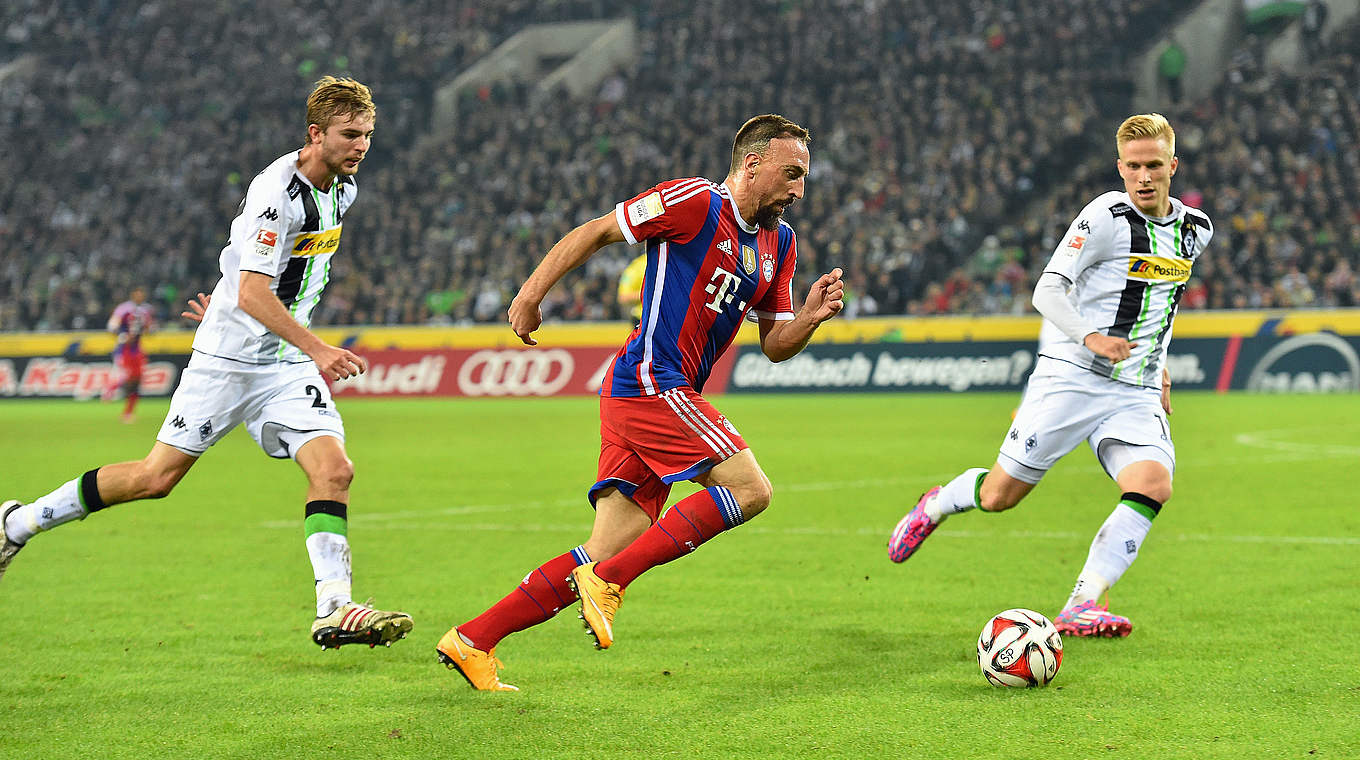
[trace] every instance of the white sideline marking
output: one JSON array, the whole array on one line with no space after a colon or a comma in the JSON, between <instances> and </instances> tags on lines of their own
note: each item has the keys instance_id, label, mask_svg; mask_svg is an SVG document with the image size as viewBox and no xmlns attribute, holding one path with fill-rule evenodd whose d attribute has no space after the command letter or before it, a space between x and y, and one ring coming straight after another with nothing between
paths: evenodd
<instances>
[{"instance_id":1,"label":"white sideline marking","mask_svg":"<svg viewBox=\"0 0 1360 760\"><path fill-rule=\"evenodd\" d=\"M1287 544L1360 546L1360 537L1223 535L1215 534L1154 534L1154 541L1173 541L1185 543L1218 543ZM423 522L399 525L386 525L387 529L427 530L441 528L451 530L486 532L582 533L589 530L588 524L550 524L436 523ZM869 536L882 537L885 544L891 528L834 529L810 527L773 528L746 524L738 529L743 534L817 536L825 537L846 536ZM1091 535L1065 531L1035 531L1021 530L990 532L940 529L934 535L952 538L976 539L985 538L1072 540L1087 540Z\"/></svg>"},{"instance_id":2,"label":"white sideline marking","mask_svg":"<svg viewBox=\"0 0 1360 760\"><path fill-rule=\"evenodd\" d=\"M1310 428L1294 428L1290 429L1272 429L1242 433L1235 436L1235 443L1261 449L1284 452L1305 457L1347 458L1360 456L1360 447L1333 444L1272 440L1276 435L1307 432Z\"/></svg>"},{"instance_id":3,"label":"white sideline marking","mask_svg":"<svg viewBox=\"0 0 1360 760\"><path fill-rule=\"evenodd\" d=\"M589 521L585 512L580 523L539 524L467 523L452 521L430 521L434 517L492 513L586 505L584 496L549 501L537 500L499 504L462 505L429 510L410 510L381 513L361 513L351 516L349 520L364 523L385 523L384 528L402 530L453 530L491 532L548 532L581 533L589 531ZM1360 546L1360 537L1342 536L1264 536L1188 533L1168 534L1156 533L1156 540L1203 543L1231 543ZM945 482L958 473L915 475L909 477L881 478L787 484L776 489L782 492L809 492L892 486L914 483ZM795 527L775 528L747 523L740 528L742 533L820 536L881 536L885 543L892 526L849 528ZM966 539L989 538L1072 540L1086 539L1089 535L1070 531L1013 530L996 532L941 529L935 535ZM260 523L261 528L298 530L302 524L302 520L274 520ZM1255 435L1262 441L1267 433L1288 431L1279 430L1239 434L1237 440L1245 445L1256 445L1256 440L1246 441ZM1360 448L1317 444L1319 448L1349 452L1343 456L1360 455ZM1262 448L1291 445L1285 442L1265 442ZM1092 463L1083 470L1101 471L1099 465Z\"/></svg>"}]
</instances>

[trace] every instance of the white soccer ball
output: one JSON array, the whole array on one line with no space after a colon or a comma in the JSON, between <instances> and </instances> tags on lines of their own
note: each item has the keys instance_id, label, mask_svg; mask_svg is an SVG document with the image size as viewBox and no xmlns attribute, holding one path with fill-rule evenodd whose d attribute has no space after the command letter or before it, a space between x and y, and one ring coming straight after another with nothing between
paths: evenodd
<instances>
[{"instance_id":1,"label":"white soccer ball","mask_svg":"<svg viewBox=\"0 0 1360 760\"><path fill-rule=\"evenodd\" d=\"M978 662L982 672L989 682L996 686L1032 687L1046 685L1054 678L1061 664L1063 652L1062 638L1052 622L1041 614L1028 609L1016 608L1004 611L989 620L979 636L977 647Z\"/></svg>"}]
</instances>

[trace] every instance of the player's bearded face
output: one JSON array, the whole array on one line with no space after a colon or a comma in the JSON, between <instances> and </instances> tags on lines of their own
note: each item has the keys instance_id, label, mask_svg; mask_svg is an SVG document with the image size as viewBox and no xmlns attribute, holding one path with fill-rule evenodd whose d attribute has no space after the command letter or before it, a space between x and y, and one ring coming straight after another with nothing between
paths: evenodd
<instances>
[{"instance_id":1,"label":"player's bearded face","mask_svg":"<svg viewBox=\"0 0 1360 760\"><path fill-rule=\"evenodd\" d=\"M369 149L374 128L374 118L372 113L355 113L342 118L333 119L323 134L321 140L321 156L329 171L337 175L354 175Z\"/></svg>"},{"instance_id":2,"label":"player's bearded face","mask_svg":"<svg viewBox=\"0 0 1360 760\"><path fill-rule=\"evenodd\" d=\"M777 203L773 202L760 206L757 210L754 221L760 227L766 230L776 230L782 217L783 210L787 207L788 203ZM789 203L793 202L790 198Z\"/></svg>"},{"instance_id":3,"label":"player's bearded face","mask_svg":"<svg viewBox=\"0 0 1360 760\"><path fill-rule=\"evenodd\" d=\"M776 230L786 208L804 195L806 177L809 161L809 154L806 146L803 142L790 138L779 138L771 141L765 157L758 169L760 173L758 180L762 190L762 202L758 207L753 221L764 230Z\"/></svg>"}]
</instances>

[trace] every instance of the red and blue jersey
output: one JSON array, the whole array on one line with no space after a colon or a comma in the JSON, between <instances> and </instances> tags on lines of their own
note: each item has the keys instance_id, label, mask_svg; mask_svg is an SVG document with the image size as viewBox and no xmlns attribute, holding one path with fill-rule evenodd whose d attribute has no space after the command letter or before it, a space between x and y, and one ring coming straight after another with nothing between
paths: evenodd
<instances>
[{"instance_id":1,"label":"red and blue jersey","mask_svg":"<svg viewBox=\"0 0 1360 760\"><path fill-rule=\"evenodd\" d=\"M115 356L123 354L141 354L140 337L154 328L154 308L148 303L138 303L128 300L118 305L110 317L107 327L109 331L117 334L117 345L114 352Z\"/></svg>"},{"instance_id":2,"label":"red and blue jersey","mask_svg":"<svg viewBox=\"0 0 1360 760\"><path fill-rule=\"evenodd\" d=\"M742 219L727 187L698 177L666 181L615 207L616 220L629 244L645 240L647 262L643 288L641 320L617 355L602 382L601 395L615 397L651 396L685 385L700 392L717 357L730 345L742 323L753 311L754 317L785 321L794 317L791 291L797 256L794 230L782 220L776 230L765 230Z\"/></svg>"}]
</instances>

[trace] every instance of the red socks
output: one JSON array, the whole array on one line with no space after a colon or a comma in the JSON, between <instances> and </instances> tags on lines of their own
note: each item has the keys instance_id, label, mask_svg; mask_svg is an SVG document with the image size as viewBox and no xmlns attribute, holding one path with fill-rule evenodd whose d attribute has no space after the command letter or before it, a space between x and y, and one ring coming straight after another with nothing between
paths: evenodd
<instances>
[{"instance_id":1,"label":"red socks","mask_svg":"<svg viewBox=\"0 0 1360 760\"><path fill-rule=\"evenodd\" d=\"M715 535L742 523L745 519L730 491L723 487L712 487L694 494L677 503L621 553L596 565L596 572L602 579L625 586L648 569L684 556ZM550 560L531 572L517 588L479 616L456 628L477 649L489 651L508 635L544 622L579 599L565 580L576 566L591 561L581 546Z\"/></svg>"},{"instance_id":2,"label":"red socks","mask_svg":"<svg viewBox=\"0 0 1360 760\"><path fill-rule=\"evenodd\" d=\"M456 628L478 649L489 651L505 636L544 622L577 600L577 596L567 583L566 578L575 567L589 560L582 548L578 548L550 560L531 572L516 589L479 616Z\"/></svg>"},{"instance_id":3,"label":"red socks","mask_svg":"<svg viewBox=\"0 0 1360 760\"><path fill-rule=\"evenodd\" d=\"M673 560L692 552L701 544L721 532L744 522L744 517L728 489L716 486L693 494L675 504L654 524L618 555L600 562L595 569L597 575L603 579L625 587L646 570Z\"/></svg>"}]
</instances>

